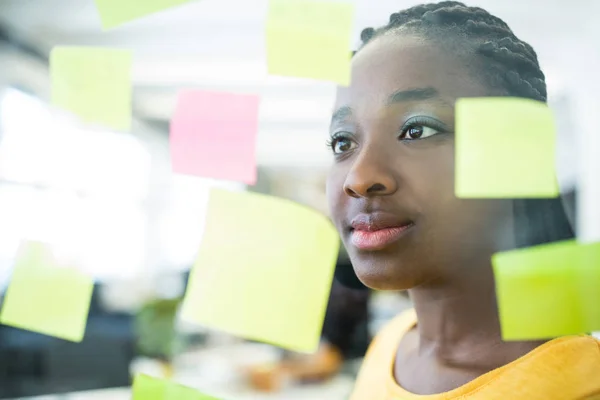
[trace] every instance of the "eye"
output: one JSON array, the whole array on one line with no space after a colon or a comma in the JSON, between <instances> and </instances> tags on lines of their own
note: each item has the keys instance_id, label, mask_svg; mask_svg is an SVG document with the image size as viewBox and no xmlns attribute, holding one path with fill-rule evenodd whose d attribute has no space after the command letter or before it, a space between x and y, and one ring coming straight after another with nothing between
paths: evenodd
<instances>
[{"instance_id":1,"label":"eye","mask_svg":"<svg viewBox=\"0 0 600 400\"><path fill-rule=\"evenodd\" d=\"M412 125L403 129L400 136L400 140L414 140L423 139L440 133L440 131L434 128L423 125Z\"/></svg>"},{"instance_id":2,"label":"eye","mask_svg":"<svg viewBox=\"0 0 600 400\"><path fill-rule=\"evenodd\" d=\"M331 138L329 145L332 150L334 154L339 155L347 152L357 147L356 142L350 138L342 135L338 135Z\"/></svg>"}]
</instances>

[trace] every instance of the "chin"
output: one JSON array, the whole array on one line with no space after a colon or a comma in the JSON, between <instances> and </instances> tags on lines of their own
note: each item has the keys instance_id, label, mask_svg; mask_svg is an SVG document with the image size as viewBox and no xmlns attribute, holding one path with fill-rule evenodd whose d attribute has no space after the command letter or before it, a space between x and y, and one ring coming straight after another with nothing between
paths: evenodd
<instances>
[{"instance_id":1,"label":"chin","mask_svg":"<svg viewBox=\"0 0 600 400\"><path fill-rule=\"evenodd\" d=\"M375 260L370 256L368 260L363 256L355 256L350 255L357 276L363 284L371 289L397 291L410 289L418 285L420 279L418 272L409 265L403 263L396 259L394 262L386 262L382 260Z\"/></svg>"}]
</instances>

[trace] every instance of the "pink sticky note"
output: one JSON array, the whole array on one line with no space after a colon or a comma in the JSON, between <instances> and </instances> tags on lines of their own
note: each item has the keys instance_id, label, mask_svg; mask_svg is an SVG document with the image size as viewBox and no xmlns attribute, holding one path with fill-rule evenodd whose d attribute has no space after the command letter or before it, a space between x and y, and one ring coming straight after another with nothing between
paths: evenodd
<instances>
[{"instance_id":1,"label":"pink sticky note","mask_svg":"<svg viewBox=\"0 0 600 400\"><path fill-rule=\"evenodd\" d=\"M172 168L175 173L227 180L239 181L249 184L256 184L256 139L258 128L259 97L255 95L224 93L200 91L187 91L180 93L177 107L171 125L170 140Z\"/></svg>"}]
</instances>

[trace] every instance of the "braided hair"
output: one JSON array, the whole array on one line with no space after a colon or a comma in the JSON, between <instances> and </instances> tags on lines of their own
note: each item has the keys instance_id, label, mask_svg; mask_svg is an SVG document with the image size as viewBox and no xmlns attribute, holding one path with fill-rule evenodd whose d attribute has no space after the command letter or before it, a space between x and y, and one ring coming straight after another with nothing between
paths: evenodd
<instances>
[{"instance_id":1,"label":"braided hair","mask_svg":"<svg viewBox=\"0 0 600 400\"><path fill-rule=\"evenodd\" d=\"M501 19L478 7L469 7L458 1L443 1L438 3L422 4L391 14L388 24L377 29L371 28L364 29L361 34L362 45L357 52L378 36L411 33L435 41L443 41L456 47L454 50L471 55L473 62L469 65L485 84L507 96L520 97L547 102L547 92L544 74L540 67L536 52L529 44L517 38L507 24ZM513 199L517 247L523 247L555 241L573 238L574 234L564 209L561 199Z\"/></svg>"},{"instance_id":2,"label":"braided hair","mask_svg":"<svg viewBox=\"0 0 600 400\"><path fill-rule=\"evenodd\" d=\"M400 32L412 32L431 39L444 40L448 38L458 38L461 49L475 54L479 73L490 87L504 90L508 95L528 98L545 102L547 98L545 77L540 67L536 53L530 45L516 37L507 24L501 19L478 7L469 7L457 1L444 1L437 3L418 5L391 15L388 24L378 29L366 28L361 33L362 47L378 36Z\"/></svg>"}]
</instances>

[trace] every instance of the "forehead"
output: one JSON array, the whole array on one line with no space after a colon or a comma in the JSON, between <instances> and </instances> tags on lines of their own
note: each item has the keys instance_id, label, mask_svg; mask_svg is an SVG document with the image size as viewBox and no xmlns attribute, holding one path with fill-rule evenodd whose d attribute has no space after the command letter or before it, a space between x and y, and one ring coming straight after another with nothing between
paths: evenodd
<instances>
[{"instance_id":1,"label":"forehead","mask_svg":"<svg viewBox=\"0 0 600 400\"><path fill-rule=\"evenodd\" d=\"M442 101L452 104L458 97L489 96L491 91L476 78L469 67L470 56L462 56L451 50L447 50L441 45L422 38L394 33L378 37L368 44L355 55L352 64L352 81L351 86L338 88L337 107L349 105L356 108L361 105L380 106L386 102L390 95L397 91L424 88L434 88L440 95Z\"/></svg>"}]
</instances>

